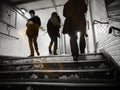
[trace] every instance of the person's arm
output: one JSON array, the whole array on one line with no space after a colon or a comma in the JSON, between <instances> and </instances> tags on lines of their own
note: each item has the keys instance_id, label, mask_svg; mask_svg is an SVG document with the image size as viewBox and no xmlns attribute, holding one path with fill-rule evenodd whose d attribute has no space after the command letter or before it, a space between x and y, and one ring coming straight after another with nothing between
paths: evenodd
<instances>
[{"instance_id":1,"label":"person's arm","mask_svg":"<svg viewBox=\"0 0 120 90\"><path fill-rule=\"evenodd\" d=\"M37 16L35 16L34 19L34 23L39 24L37 25L41 26L41 19Z\"/></svg>"},{"instance_id":2,"label":"person's arm","mask_svg":"<svg viewBox=\"0 0 120 90\"><path fill-rule=\"evenodd\" d=\"M31 21L27 21L26 25L27 27L31 24L33 24L33 22Z\"/></svg>"},{"instance_id":3,"label":"person's arm","mask_svg":"<svg viewBox=\"0 0 120 90\"><path fill-rule=\"evenodd\" d=\"M63 16L66 17L66 9L65 11L66 7L66 5L65 3L63 10Z\"/></svg>"},{"instance_id":4,"label":"person's arm","mask_svg":"<svg viewBox=\"0 0 120 90\"><path fill-rule=\"evenodd\" d=\"M39 28L43 31L47 31L42 27Z\"/></svg>"},{"instance_id":5,"label":"person's arm","mask_svg":"<svg viewBox=\"0 0 120 90\"><path fill-rule=\"evenodd\" d=\"M61 25L61 20L59 15L58 18L57 17L59 24L58 28L59 27L60 29Z\"/></svg>"}]
</instances>

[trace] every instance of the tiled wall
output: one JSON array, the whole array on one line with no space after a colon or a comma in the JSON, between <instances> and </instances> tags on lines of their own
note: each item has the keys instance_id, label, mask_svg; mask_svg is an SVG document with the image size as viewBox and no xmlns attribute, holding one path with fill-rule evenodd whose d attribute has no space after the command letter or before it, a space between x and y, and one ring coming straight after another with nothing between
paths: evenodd
<instances>
[{"instance_id":1,"label":"tiled wall","mask_svg":"<svg viewBox=\"0 0 120 90\"><path fill-rule=\"evenodd\" d=\"M0 21L0 33L1 31L0 36L0 55L13 56L24 56L28 55L29 51L27 50L30 50L26 47L28 47L26 43L27 39L25 36L25 32L26 26L25 28L26 19L24 17L17 13L17 19L16 19L17 21L16 28L14 28L8 25L7 24ZM8 36L7 37L7 35L11 35L12 36L17 37L15 38ZM20 39L15 39L18 38ZM8 34L6 35L5 34L6 34Z\"/></svg>"},{"instance_id":2,"label":"tiled wall","mask_svg":"<svg viewBox=\"0 0 120 90\"><path fill-rule=\"evenodd\" d=\"M95 26L96 38L98 43L98 47L99 51L101 49L103 49L109 53L116 61L117 62L120 64L120 36L117 36L117 37L112 34L114 33L110 34L109 35L109 30L110 26L114 26L120 28L120 22L108 20L109 24L108 25L104 24L95 24ZM93 16L98 17L95 19L102 20L101 18L103 17L103 18L107 16L107 14L105 15L106 11L104 10L105 6L103 2L105 1L103 0L93 0L91 1L95 3L91 6L95 6L91 8L95 9L94 10L93 14L95 15ZM104 14L105 16L101 15Z\"/></svg>"},{"instance_id":3,"label":"tiled wall","mask_svg":"<svg viewBox=\"0 0 120 90\"><path fill-rule=\"evenodd\" d=\"M18 39L12 38L8 36L1 34L0 35L0 55L21 56L28 56L30 53L29 48L28 39L26 35L26 19L24 17L17 13L17 18L16 29L12 27L8 27L7 24L0 22L0 32L10 35L14 36L18 38L20 39ZM42 23L41 27L42 27L46 30L44 31L43 32L40 28L38 39L37 42L38 40L38 45L40 53L41 56L48 55L49 55L48 48L50 40L49 35L48 37L47 31L46 33L47 29L47 22L50 17L52 12L56 10L53 8L48 9L44 10L36 11L36 15L38 15L41 19L41 25ZM58 40L58 54L64 54L64 48L60 49L62 44L63 44L61 39L62 37L59 39ZM57 9L62 11L62 9L64 8L60 7ZM59 16L61 14L60 12ZM69 50L71 49L69 48L68 48ZM63 20L62 23L63 25ZM61 29L62 31L62 26Z\"/></svg>"}]
</instances>

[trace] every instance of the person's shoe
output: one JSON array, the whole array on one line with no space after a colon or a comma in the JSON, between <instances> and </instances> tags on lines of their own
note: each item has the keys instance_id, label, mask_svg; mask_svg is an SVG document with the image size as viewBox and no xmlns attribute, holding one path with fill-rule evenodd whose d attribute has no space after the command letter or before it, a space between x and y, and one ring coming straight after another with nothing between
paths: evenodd
<instances>
[{"instance_id":1,"label":"person's shoe","mask_svg":"<svg viewBox=\"0 0 120 90\"><path fill-rule=\"evenodd\" d=\"M85 50L81 50L81 54L85 54Z\"/></svg>"},{"instance_id":2,"label":"person's shoe","mask_svg":"<svg viewBox=\"0 0 120 90\"><path fill-rule=\"evenodd\" d=\"M54 55L58 55L55 51Z\"/></svg>"},{"instance_id":3,"label":"person's shoe","mask_svg":"<svg viewBox=\"0 0 120 90\"><path fill-rule=\"evenodd\" d=\"M49 49L49 54L52 54L52 52L50 48Z\"/></svg>"},{"instance_id":4,"label":"person's shoe","mask_svg":"<svg viewBox=\"0 0 120 90\"><path fill-rule=\"evenodd\" d=\"M73 56L73 61L78 61L78 57L77 56Z\"/></svg>"},{"instance_id":5,"label":"person's shoe","mask_svg":"<svg viewBox=\"0 0 120 90\"><path fill-rule=\"evenodd\" d=\"M88 37L88 35L89 34L85 33L85 37Z\"/></svg>"},{"instance_id":6,"label":"person's shoe","mask_svg":"<svg viewBox=\"0 0 120 90\"><path fill-rule=\"evenodd\" d=\"M38 57L40 54L38 51L37 53Z\"/></svg>"},{"instance_id":7,"label":"person's shoe","mask_svg":"<svg viewBox=\"0 0 120 90\"><path fill-rule=\"evenodd\" d=\"M30 57L34 57L34 55L30 54L32 55L27 56Z\"/></svg>"},{"instance_id":8,"label":"person's shoe","mask_svg":"<svg viewBox=\"0 0 120 90\"><path fill-rule=\"evenodd\" d=\"M54 55L58 55L56 51L54 51L53 55L54 53Z\"/></svg>"}]
</instances>

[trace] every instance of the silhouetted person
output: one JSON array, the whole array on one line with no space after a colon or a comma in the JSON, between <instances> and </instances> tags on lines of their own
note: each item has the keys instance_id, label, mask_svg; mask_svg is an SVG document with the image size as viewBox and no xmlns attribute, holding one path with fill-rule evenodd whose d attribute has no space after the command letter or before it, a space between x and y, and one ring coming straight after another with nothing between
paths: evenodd
<instances>
[{"instance_id":1,"label":"silhouetted person","mask_svg":"<svg viewBox=\"0 0 120 90\"><path fill-rule=\"evenodd\" d=\"M84 0L69 0L64 6L63 12L63 16L66 18L64 24L63 30L63 34L68 34L70 37L70 42L71 50L73 58L74 61L78 60L79 53L77 41L78 38L77 33L78 32L80 31L81 32L80 39L80 45L79 43L80 47L80 52L82 53L80 54L85 53L86 42L85 41L85 35L87 38L86 29L86 23L85 14L87 11L87 6Z\"/></svg>"},{"instance_id":2,"label":"silhouetted person","mask_svg":"<svg viewBox=\"0 0 120 90\"><path fill-rule=\"evenodd\" d=\"M34 10L30 10L29 13L31 17L30 20L29 18L26 24L27 27L26 34L28 37L29 46L30 50L30 56L34 56L34 48L35 48L37 55L41 55L40 54L38 50L37 37L38 37L39 29L40 25L41 27L41 21L39 17L37 16L35 16L35 11Z\"/></svg>"},{"instance_id":3,"label":"silhouetted person","mask_svg":"<svg viewBox=\"0 0 120 90\"><path fill-rule=\"evenodd\" d=\"M57 55L57 44L58 42L57 37L60 37L59 32L60 24L61 22L60 18L56 12L54 12L51 14L51 18L48 20L47 27L47 31L51 41L50 40L49 49L49 53L51 54L54 53L52 54ZM53 43L54 45L53 49L54 49L52 53L52 50L51 50Z\"/></svg>"}]
</instances>

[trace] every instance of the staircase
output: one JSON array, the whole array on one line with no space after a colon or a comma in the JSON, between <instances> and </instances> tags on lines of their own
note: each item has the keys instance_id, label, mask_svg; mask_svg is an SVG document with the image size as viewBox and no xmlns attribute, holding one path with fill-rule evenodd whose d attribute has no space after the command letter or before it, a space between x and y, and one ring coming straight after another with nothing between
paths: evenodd
<instances>
[{"instance_id":1,"label":"staircase","mask_svg":"<svg viewBox=\"0 0 120 90\"><path fill-rule=\"evenodd\" d=\"M58 56L45 56L30 58L12 57L8 57L0 56L0 90L40 90L41 88L44 89L55 89L66 90L70 90L89 89L94 87L95 88L102 88L107 87L109 88L114 87L118 87L120 84L119 79L118 81L116 72L112 66L104 56L102 53L97 53L99 54L90 54L80 55L78 61L73 61L71 56L70 55Z\"/></svg>"}]
</instances>

